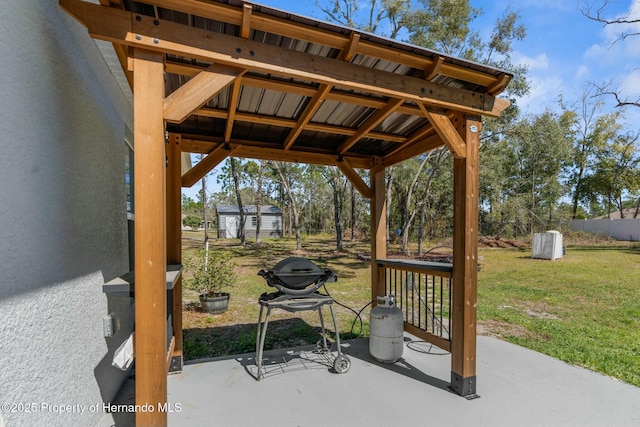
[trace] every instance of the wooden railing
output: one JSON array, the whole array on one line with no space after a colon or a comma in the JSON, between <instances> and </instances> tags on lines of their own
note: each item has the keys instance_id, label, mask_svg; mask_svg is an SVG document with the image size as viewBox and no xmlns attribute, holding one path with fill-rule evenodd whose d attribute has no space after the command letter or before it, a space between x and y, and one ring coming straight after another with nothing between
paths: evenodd
<instances>
[{"instance_id":1,"label":"wooden railing","mask_svg":"<svg viewBox=\"0 0 640 427\"><path fill-rule=\"evenodd\" d=\"M452 264L447 263L392 259L377 260L377 265L384 270L384 278L385 294L394 296L396 300L396 306L402 310L404 317L404 330L447 351L451 351L451 305L452 289L451 285L452 269Z\"/></svg>"}]
</instances>

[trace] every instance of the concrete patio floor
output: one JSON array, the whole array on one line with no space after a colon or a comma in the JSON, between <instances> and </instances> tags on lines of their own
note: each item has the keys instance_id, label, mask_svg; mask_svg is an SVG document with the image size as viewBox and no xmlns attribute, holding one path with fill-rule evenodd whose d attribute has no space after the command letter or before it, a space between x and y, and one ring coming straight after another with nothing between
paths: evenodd
<instances>
[{"instance_id":1,"label":"concrete patio floor","mask_svg":"<svg viewBox=\"0 0 640 427\"><path fill-rule=\"evenodd\" d=\"M489 337L478 337L477 390L479 398L468 400L449 392L450 355L433 346L430 354L405 348L402 360L394 364L379 364L368 353L368 339L346 341L344 351L352 361L351 369L345 374L332 374L326 360L314 353L311 348L269 351L265 353L266 376L260 381L255 381L256 367L253 353L191 362L186 365L182 374L168 376L168 401L181 411L168 414L169 425L173 427L226 426L374 426L515 426L618 426L640 426L640 389L582 368L572 366L547 356ZM423 351L430 349L430 344L419 343L411 346Z\"/></svg>"}]
</instances>

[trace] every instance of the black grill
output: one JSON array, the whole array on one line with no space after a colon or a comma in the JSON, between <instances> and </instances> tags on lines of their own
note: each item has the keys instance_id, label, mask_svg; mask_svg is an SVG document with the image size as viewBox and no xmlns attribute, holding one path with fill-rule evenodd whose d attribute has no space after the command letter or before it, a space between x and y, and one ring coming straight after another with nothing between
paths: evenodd
<instances>
[{"instance_id":1,"label":"black grill","mask_svg":"<svg viewBox=\"0 0 640 427\"><path fill-rule=\"evenodd\" d=\"M334 326L337 354L331 363L336 374L348 371L351 362L349 358L342 353L338 325L332 305L334 301L330 295L317 292L326 282L334 282L338 279L331 270L320 268L308 259L297 257L289 257L277 263L273 268L266 270L261 270L257 273L266 279L268 285L276 288L278 292L264 293L259 298L260 309L256 339L256 346L257 380L264 376L262 361L265 339L271 311L274 308L282 309L293 313L301 311L313 310L318 312L320 319L322 339L317 343L317 351L325 355L331 355L331 345L327 339L322 312L322 307L327 305L330 311ZM266 307L266 315L263 320L263 314Z\"/></svg>"},{"instance_id":2,"label":"black grill","mask_svg":"<svg viewBox=\"0 0 640 427\"><path fill-rule=\"evenodd\" d=\"M335 282L337 279L332 270L320 268L308 259L297 257L289 257L277 263L273 268L266 270L261 270L258 274L266 279L268 285L274 287L283 293L293 295L304 295L312 293L328 282Z\"/></svg>"}]
</instances>

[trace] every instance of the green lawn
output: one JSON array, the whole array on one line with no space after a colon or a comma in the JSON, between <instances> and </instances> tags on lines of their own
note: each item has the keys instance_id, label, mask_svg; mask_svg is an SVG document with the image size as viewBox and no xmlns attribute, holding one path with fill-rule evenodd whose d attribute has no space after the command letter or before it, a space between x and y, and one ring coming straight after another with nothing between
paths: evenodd
<instances>
[{"instance_id":1,"label":"green lawn","mask_svg":"<svg viewBox=\"0 0 640 427\"><path fill-rule=\"evenodd\" d=\"M479 249L483 260L479 280L478 301L479 333L497 337L640 386L640 247L628 244L611 246L568 247L565 258L554 261L530 259L530 250L502 249ZM369 251L368 242L346 243L344 252L336 252L331 236L305 237L302 253L292 253L295 243L292 239L265 240L261 245L249 244L243 247L235 241L213 239L211 245L212 249L232 251L238 266L239 280L230 290L232 296L228 313L215 316L203 313L197 307L197 294L185 290L184 331L185 358L190 359L254 351L258 307L257 300L261 293L273 291L257 273L261 268L270 267L283 258L293 255L307 257L321 266L331 268L339 278L338 282L326 286L336 301L358 311L370 301L369 263L359 260L356 254ZM265 349L315 343L319 337L319 323L316 312L303 312L296 315L273 312ZM360 323L352 329L355 313L335 305L342 334L347 338L360 334ZM185 233L185 255L192 253L195 247L201 246L201 235ZM364 336L368 335L368 309L362 312Z\"/></svg>"},{"instance_id":2,"label":"green lawn","mask_svg":"<svg viewBox=\"0 0 640 427\"><path fill-rule=\"evenodd\" d=\"M484 258L482 270L479 274L478 307L479 324L483 333L495 335L503 339L628 382L640 387L640 248L631 246L599 247L569 247L563 259L554 261L530 259L530 251L506 250L480 250Z\"/></svg>"}]
</instances>

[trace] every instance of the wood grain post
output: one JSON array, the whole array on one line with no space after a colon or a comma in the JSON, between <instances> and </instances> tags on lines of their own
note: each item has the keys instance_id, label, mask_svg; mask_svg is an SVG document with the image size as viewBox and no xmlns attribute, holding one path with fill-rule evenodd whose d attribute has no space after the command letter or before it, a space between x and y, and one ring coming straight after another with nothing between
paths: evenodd
<instances>
[{"instance_id":1,"label":"wood grain post","mask_svg":"<svg viewBox=\"0 0 640 427\"><path fill-rule=\"evenodd\" d=\"M453 272L451 344L452 361L451 374L451 389L463 397L476 397L476 328L477 306L477 265L478 215L478 165L479 135L481 127L480 118L468 118L457 116L455 125L466 143L466 156L462 158L454 157L454 191Z\"/></svg>"},{"instance_id":2,"label":"wood grain post","mask_svg":"<svg viewBox=\"0 0 640 427\"><path fill-rule=\"evenodd\" d=\"M132 61L134 78L135 207L135 339L136 405L147 410L136 410L136 426L167 426L167 414L158 407L167 403L166 357L167 353L166 251L165 182L166 166L163 112L164 86L163 54L135 48Z\"/></svg>"},{"instance_id":3,"label":"wood grain post","mask_svg":"<svg viewBox=\"0 0 640 427\"><path fill-rule=\"evenodd\" d=\"M386 214L385 167L376 167L371 169L370 176L370 180L372 188L373 196L371 200L371 297L374 302L377 297L385 295L384 274L384 269L377 266L377 260L386 258Z\"/></svg>"},{"instance_id":4,"label":"wood grain post","mask_svg":"<svg viewBox=\"0 0 640 427\"><path fill-rule=\"evenodd\" d=\"M170 134L166 152L167 156L167 187L166 198L167 220L167 264L182 264L181 252L182 248L181 240L182 236L181 217L181 135ZM180 276L173 288L173 306L167 309L172 310L172 325L175 343L170 365L169 372L182 372L183 364L182 312L182 277Z\"/></svg>"}]
</instances>

